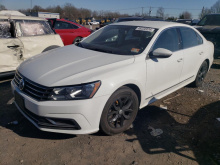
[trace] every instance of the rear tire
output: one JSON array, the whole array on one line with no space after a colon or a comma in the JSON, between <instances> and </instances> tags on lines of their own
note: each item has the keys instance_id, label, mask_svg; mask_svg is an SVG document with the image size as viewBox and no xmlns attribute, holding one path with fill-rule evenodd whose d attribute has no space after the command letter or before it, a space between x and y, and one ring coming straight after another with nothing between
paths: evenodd
<instances>
[{"instance_id":1,"label":"rear tire","mask_svg":"<svg viewBox=\"0 0 220 165\"><path fill-rule=\"evenodd\" d=\"M128 129L128 128L132 123L135 119L139 108L139 103L138 98L135 92L131 89L127 87L121 87L123 88L119 88L116 92L114 92L107 102L102 113L100 124L100 127L103 132L108 135L114 135L122 132Z\"/></svg>"},{"instance_id":2,"label":"rear tire","mask_svg":"<svg viewBox=\"0 0 220 165\"><path fill-rule=\"evenodd\" d=\"M203 83L205 77L208 71L208 65L206 61L204 61L200 67L200 68L198 72L195 80L191 85L193 87L201 87Z\"/></svg>"},{"instance_id":3,"label":"rear tire","mask_svg":"<svg viewBox=\"0 0 220 165\"><path fill-rule=\"evenodd\" d=\"M82 39L82 37L76 37L73 42L73 44L79 43Z\"/></svg>"}]
</instances>

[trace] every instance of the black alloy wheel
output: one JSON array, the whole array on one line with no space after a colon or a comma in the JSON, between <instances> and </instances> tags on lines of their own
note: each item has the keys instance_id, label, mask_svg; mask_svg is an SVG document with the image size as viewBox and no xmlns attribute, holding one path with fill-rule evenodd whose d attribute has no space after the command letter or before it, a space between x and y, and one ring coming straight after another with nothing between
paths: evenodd
<instances>
[{"instance_id":1,"label":"black alloy wheel","mask_svg":"<svg viewBox=\"0 0 220 165\"><path fill-rule=\"evenodd\" d=\"M136 116L138 111L139 103L136 93L131 89L127 87L123 87L119 89L109 98L109 99L103 111L100 123L101 130L105 133L109 135L112 135L120 133L124 131L131 125L134 120Z\"/></svg>"},{"instance_id":2,"label":"black alloy wheel","mask_svg":"<svg viewBox=\"0 0 220 165\"><path fill-rule=\"evenodd\" d=\"M73 44L75 44L79 43L82 39L81 37L76 37L73 42Z\"/></svg>"}]
</instances>

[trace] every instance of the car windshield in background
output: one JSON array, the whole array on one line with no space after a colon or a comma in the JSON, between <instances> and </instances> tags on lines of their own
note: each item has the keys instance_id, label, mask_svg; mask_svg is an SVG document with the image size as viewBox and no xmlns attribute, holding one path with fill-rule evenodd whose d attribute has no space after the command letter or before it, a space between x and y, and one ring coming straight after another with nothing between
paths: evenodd
<instances>
[{"instance_id":1,"label":"car windshield in background","mask_svg":"<svg viewBox=\"0 0 220 165\"><path fill-rule=\"evenodd\" d=\"M220 26L220 14L216 15L212 14L214 15L208 15L204 17L203 18L198 24L200 26L211 25L216 26Z\"/></svg>"},{"instance_id":2,"label":"car windshield in background","mask_svg":"<svg viewBox=\"0 0 220 165\"><path fill-rule=\"evenodd\" d=\"M128 55L136 55L142 53L156 32L158 30L153 28L147 27L134 26L116 25L110 25L106 27L102 29L101 29L78 44L78 46L88 49L103 52L115 54Z\"/></svg>"}]
</instances>

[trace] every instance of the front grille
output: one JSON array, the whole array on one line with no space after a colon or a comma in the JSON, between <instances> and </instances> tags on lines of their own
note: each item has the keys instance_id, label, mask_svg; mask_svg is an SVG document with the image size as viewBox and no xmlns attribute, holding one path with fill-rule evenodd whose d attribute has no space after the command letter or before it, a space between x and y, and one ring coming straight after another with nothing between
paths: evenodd
<instances>
[{"instance_id":1,"label":"front grille","mask_svg":"<svg viewBox=\"0 0 220 165\"><path fill-rule=\"evenodd\" d=\"M24 87L22 91L26 94L39 101L43 101L48 100L48 97L51 92L54 89L40 85L26 78L19 73L17 71L15 74L14 80L15 84L19 87L19 85L22 78L24 82Z\"/></svg>"}]
</instances>

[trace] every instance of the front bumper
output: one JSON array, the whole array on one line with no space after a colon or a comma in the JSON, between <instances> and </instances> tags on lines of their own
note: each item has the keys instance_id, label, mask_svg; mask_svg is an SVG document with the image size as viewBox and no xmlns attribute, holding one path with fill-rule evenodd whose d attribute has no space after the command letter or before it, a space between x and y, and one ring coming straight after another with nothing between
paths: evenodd
<instances>
[{"instance_id":1,"label":"front bumper","mask_svg":"<svg viewBox=\"0 0 220 165\"><path fill-rule=\"evenodd\" d=\"M31 122L39 129L43 131L72 134L87 134L97 132L99 129L99 124L102 112L107 101L110 96L103 96L95 98L83 100L58 101L37 101L29 96L25 95L15 84L12 80L11 85L13 94L17 94L21 96L23 100L23 109L17 99L15 102L15 104L19 111Z\"/></svg>"}]
</instances>

